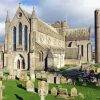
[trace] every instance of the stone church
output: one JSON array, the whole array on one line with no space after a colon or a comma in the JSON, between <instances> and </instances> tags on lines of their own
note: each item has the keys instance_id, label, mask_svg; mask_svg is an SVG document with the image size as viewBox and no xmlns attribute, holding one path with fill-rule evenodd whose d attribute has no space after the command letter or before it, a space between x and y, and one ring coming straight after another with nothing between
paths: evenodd
<instances>
[{"instance_id":1,"label":"stone church","mask_svg":"<svg viewBox=\"0 0 100 100\"><path fill-rule=\"evenodd\" d=\"M17 10L15 15L13 19L11 20L10 20L8 12L7 14L5 24L5 40L4 47L1 46L0 49L0 68L15 69L13 70L22 69L28 70L30 69L41 70L45 70L45 71L53 69L57 69L63 67L64 65L68 65L73 64L78 65L82 63L92 62L91 61L91 53L92 53L90 37L90 29L88 28L71 29L67 24L65 21L58 21L52 24L51 25L46 23L37 17L35 13L35 11L33 8L32 14L29 13L23 9L19 6L18 10Z\"/></svg>"}]
</instances>

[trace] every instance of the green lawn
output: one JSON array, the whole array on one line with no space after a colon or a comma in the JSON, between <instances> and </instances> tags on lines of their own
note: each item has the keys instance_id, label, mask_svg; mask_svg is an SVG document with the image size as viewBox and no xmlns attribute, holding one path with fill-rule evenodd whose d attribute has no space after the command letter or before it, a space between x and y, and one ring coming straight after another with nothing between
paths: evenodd
<instances>
[{"instance_id":1,"label":"green lawn","mask_svg":"<svg viewBox=\"0 0 100 100\"><path fill-rule=\"evenodd\" d=\"M3 85L5 85L5 88L3 92L3 100L40 100L40 98L37 93L33 93L35 94L27 92L24 88L18 87L17 84L20 84L20 81L17 80L13 81L15 80L10 80L8 81L3 81ZM82 92L85 96L85 99L83 100L100 100L100 93L100 88L95 87L93 84L89 84L89 87L79 86L81 85L75 85L76 88L78 89L78 92ZM46 98L46 100L64 100L62 99L56 99L58 98L49 94ZM71 89L73 87L74 87L73 85L61 84L63 85L59 85L61 86L68 89L69 94ZM58 86L55 84L50 84L49 87L49 92L51 88L55 86L58 90ZM38 86L38 81L36 80L35 84L35 88L39 87ZM82 99L78 97L74 99L72 100L82 100ZM99 99L97 99L95 98L99 98Z\"/></svg>"}]
</instances>

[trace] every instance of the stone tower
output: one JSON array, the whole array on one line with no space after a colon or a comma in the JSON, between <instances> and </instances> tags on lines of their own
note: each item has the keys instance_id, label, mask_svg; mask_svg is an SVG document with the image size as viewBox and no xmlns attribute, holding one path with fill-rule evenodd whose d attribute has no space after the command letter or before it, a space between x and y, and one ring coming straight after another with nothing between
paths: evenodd
<instances>
[{"instance_id":1,"label":"stone tower","mask_svg":"<svg viewBox=\"0 0 100 100\"><path fill-rule=\"evenodd\" d=\"M95 61L96 63L100 63L100 9L96 10L95 11Z\"/></svg>"}]
</instances>

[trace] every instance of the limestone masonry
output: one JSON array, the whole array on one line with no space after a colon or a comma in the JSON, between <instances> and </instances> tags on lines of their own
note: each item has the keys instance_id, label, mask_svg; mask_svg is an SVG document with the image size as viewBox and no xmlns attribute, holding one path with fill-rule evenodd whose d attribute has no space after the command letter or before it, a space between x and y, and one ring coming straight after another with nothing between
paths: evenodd
<instances>
[{"instance_id":1,"label":"limestone masonry","mask_svg":"<svg viewBox=\"0 0 100 100\"><path fill-rule=\"evenodd\" d=\"M65 21L58 21L54 23L51 25L46 23L37 17L35 13L35 11L33 8L32 14L30 14L24 10L19 5L19 7L13 19L11 21L8 14L7 12L7 14L5 24L5 41L4 48L2 45L0 48L0 66L1 68L14 69L14 70L21 69L29 70L30 69L40 70L44 70L46 71L51 69L55 69L63 67L65 65L78 65L82 63L91 62L91 58L92 51L91 47L90 34L90 28L74 28L76 29L71 28L68 25ZM99 37L98 40L99 42ZM100 61L100 58L98 58L99 59Z\"/></svg>"}]
</instances>

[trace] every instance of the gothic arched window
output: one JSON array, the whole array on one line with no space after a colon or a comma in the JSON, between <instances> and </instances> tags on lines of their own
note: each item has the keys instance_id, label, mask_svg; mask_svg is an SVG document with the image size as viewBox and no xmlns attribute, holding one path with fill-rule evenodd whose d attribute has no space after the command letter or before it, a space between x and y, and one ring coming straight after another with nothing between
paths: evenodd
<instances>
[{"instance_id":1,"label":"gothic arched window","mask_svg":"<svg viewBox=\"0 0 100 100\"><path fill-rule=\"evenodd\" d=\"M14 27L13 30L13 50L16 51L16 27Z\"/></svg>"},{"instance_id":2,"label":"gothic arched window","mask_svg":"<svg viewBox=\"0 0 100 100\"><path fill-rule=\"evenodd\" d=\"M22 23L20 21L19 25L18 30L19 28L19 45L22 45Z\"/></svg>"},{"instance_id":3,"label":"gothic arched window","mask_svg":"<svg viewBox=\"0 0 100 100\"><path fill-rule=\"evenodd\" d=\"M24 32L24 47L26 51L27 49L27 37L28 29L27 25L25 25Z\"/></svg>"}]
</instances>

